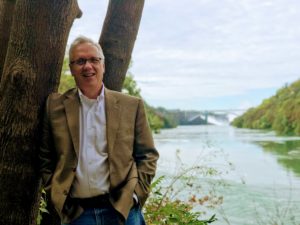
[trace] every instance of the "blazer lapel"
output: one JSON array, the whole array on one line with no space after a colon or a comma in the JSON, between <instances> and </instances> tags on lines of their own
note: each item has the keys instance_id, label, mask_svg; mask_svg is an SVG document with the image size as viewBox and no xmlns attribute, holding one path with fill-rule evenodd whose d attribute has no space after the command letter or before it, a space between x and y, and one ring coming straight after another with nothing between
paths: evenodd
<instances>
[{"instance_id":1,"label":"blazer lapel","mask_svg":"<svg viewBox=\"0 0 300 225\"><path fill-rule=\"evenodd\" d=\"M117 98L109 90L105 88L105 103L106 123L107 143L108 148L108 152L111 153L114 147L115 140L119 125L120 112L119 107L119 102Z\"/></svg>"},{"instance_id":2,"label":"blazer lapel","mask_svg":"<svg viewBox=\"0 0 300 225\"><path fill-rule=\"evenodd\" d=\"M64 103L66 113L67 121L71 136L75 151L78 158L79 150L79 111L80 105L77 92L76 89L73 92L66 96L67 97L64 101L63 103Z\"/></svg>"}]
</instances>

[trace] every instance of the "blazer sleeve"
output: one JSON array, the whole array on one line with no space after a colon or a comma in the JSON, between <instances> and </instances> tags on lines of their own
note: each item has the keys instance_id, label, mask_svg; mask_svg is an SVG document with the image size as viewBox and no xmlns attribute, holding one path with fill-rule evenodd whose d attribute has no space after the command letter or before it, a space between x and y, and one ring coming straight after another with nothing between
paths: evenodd
<instances>
[{"instance_id":1,"label":"blazer sleeve","mask_svg":"<svg viewBox=\"0 0 300 225\"><path fill-rule=\"evenodd\" d=\"M151 181L155 175L157 163L159 156L158 152L154 146L154 140L153 142L152 132L149 126L145 111L144 105L142 101L143 100L139 100L138 108L136 116L135 130L134 153L134 158L137 166L138 176L138 181L137 185L135 189L135 193L137 194L141 206L143 206L148 196L150 191Z\"/></svg>"},{"instance_id":2,"label":"blazer sleeve","mask_svg":"<svg viewBox=\"0 0 300 225\"><path fill-rule=\"evenodd\" d=\"M54 149L53 140L50 122L50 111L49 113L50 107L51 95L47 98L42 124L42 136L41 145L39 151L39 171L42 179L42 183L46 191L49 191L51 187L51 179L53 175L56 164L56 155Z\"/></svg>"}]
</instances>

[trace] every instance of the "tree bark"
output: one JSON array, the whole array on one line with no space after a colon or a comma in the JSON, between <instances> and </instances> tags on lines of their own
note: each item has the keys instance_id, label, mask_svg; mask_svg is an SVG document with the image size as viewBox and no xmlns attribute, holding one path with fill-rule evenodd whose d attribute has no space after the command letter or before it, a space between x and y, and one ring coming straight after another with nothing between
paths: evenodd
<instances>
[{"instance_id":1,"label":"tree bark","mask_svg":"<svg viewBox=\"0 0 300 225\"><path fill-rule=\"evenodd\" d=\"M106 71L104 77L104 82L107 88L121 92L122 87L130 61L132 52L137 35L144 5L144 0L110 0L100 39L99 42L103 49L105 57L105 61Z\"/></svg>"},{"instance_id":2,"label":"tree bark","mask_svg":"<svg viewBox=\"0 0 300 225\"><path fill-rule=\"evenodd\" d=\"M18 0L15 6L15 12L0 87L0 194L0 224L19 225L30 225L36 223L36 216L39 190L37 168L37 154L40 137L39 123L44 102L49 93L55 91L58 85L68 36L71 26L75 18L82 16L76 0Z\"/></svg>"},{"instance_id":3,"label":"tree bark","mask_svg":"<svg viewBox=\"0 0 300 225\"><path fill-rule=\"evenodd\" d=\"M0 0L0 80L1 82L1 77L3 70L4 63L7 50L8 43L10 34L12 20L14 12L14 8L16 0Z\"/></svg>"}]
</instances>

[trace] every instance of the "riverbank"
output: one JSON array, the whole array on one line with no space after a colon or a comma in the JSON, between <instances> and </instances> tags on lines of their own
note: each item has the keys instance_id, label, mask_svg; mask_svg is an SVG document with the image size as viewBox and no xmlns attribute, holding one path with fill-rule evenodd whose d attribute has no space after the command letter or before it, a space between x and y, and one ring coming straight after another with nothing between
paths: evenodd
<instances>
[{"instance_id":1,"label":"riverbank","mask_svg":"<svg viewBox=\"0 0 300 225\"><path fill-rule=\"evenodd\" d=\"M162 130L161 134L155 135L155 141L161 156L159 162L158 175L164 174L171 175L175 173L178 168L179 157L182 164L187 166L208 164L222 173L218 176L209 178L201 176L193 181L195 186L197 182L205 188L208 179L211 183L222 181L223 185L217 183L213 188L218 195L223 196L223 204L219 207L215 208L210 212L216 212L219 221L213 224L220 225L228 224L227 219L233 225L243 225L272 224L269 220L277 218L277 221L284 220L284 225L292 225L300 223L300 211L298 207L300 206L300 175L297 168L300 163L300 157L296 157L295 154L300 148L300 138L292 137L278 137L272 132L265 132L256 130L238 129L228 126L179 126L178 128L167 130ZM207 191L212 186L207 186ZM283 151L281 146L285 146Z\"/></svg>"}]
</instances>

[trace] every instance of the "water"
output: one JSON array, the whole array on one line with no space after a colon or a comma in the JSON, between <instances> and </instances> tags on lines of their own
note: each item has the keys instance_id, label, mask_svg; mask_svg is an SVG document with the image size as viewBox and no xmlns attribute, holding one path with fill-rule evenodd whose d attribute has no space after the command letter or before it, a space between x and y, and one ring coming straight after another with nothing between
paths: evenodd
<instances>
[{"instance_id":1,"label":"water","mask_svg":"<svg viewBox=\"0 0 300 225\"><path fill-rule=\"evenodd\" d=\"M204 176L201 172L195 176L199 179L193 179L195 189L189 192L187 186L178 197L184 199L194 194L200 196L211 190L218 196L223 196L223 203L210 210L205 209L208 214L203 217L208 218L211 213L215 213L219 221L212 224L219 225L223 224L240 225L300 225L300 137L279 137L272 132L244 129L238 129L228 126L180 126L176 129L162 130L161 134L155 135L155 142L160 154L160 159L158 165L158 175L164 174L171 175L177 173L182 168L187 168L193 166L209 166L214 168L222 174L218 176ZM198 205L195 209L203 211L205 207ZM202 184L200 188L195 184Z\"/></svg>"}]
</instances>

